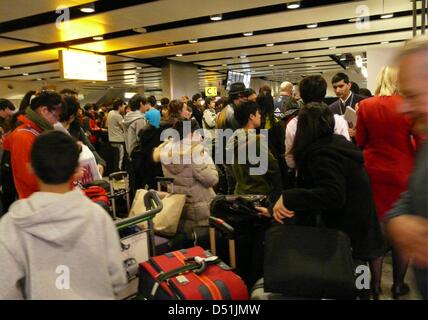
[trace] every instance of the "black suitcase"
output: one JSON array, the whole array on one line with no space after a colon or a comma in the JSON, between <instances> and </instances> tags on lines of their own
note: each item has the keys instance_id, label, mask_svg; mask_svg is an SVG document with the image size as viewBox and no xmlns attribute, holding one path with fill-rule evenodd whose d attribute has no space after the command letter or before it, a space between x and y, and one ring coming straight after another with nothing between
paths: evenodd
<instances>
[{"instance_id":1,"label":"black suitcase","mask_svg":"<svg viewBox=\"0 0 428 320\"><path fill-rule=\"evenodd\" d=\"M260 217L255 207L269 207L267 196L263 195L218 195L213 200L210 208L211 216L222 219L233 228L233 238L236 244L236 273L240 275L244 280L248 287L252 287L256 280L262 276L263 258L263 242L265 229L269 223L264 217ZM218 247L218 256L225 261L231 263L228 259L228 243L230 236L224 238L221 234L217 237Z\"/></svg>"}]
</instances>

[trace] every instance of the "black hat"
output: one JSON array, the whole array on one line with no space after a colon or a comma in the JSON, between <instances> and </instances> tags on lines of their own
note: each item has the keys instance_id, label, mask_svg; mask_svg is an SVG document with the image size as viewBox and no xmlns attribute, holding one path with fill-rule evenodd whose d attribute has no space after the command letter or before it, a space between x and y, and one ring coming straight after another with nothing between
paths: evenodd
<instances>
[{"instance_id":1,"label":"black hat","mask_svg":"<svg viewBox=\"0 0 428 320\"><path fill-rule=\"evenodd\" d=\"M230 95L236 95L242 93L246 90L245 84L241 82L235 82L237 83L232 83L230 87L229 94Z\"/></svg>"}]
</instances>

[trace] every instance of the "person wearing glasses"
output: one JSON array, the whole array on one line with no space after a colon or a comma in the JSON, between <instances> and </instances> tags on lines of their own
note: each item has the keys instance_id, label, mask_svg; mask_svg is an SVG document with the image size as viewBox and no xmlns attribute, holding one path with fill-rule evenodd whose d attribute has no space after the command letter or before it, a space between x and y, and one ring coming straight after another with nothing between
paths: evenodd
<instances>
[{"instance_id":1,"label":"person wearing glasses","mask_svg":"<svg viewBox=\"0 0 428 320\"><path fill-rule=\"evenodd\" d=\"M36 137L44 131L53 130L53 125L58 121L63 105L63 100L59 94L52 91L42 91L32 98L29 106L25 109L24 113L18 116L18 120L20 124L13 132L4 138L3 148L10 152L11 158L12 171L17 192L20 199L27 198L38 189L36 178L32 172L28 169L30 152Z\"/></svg>"}]
</instances>

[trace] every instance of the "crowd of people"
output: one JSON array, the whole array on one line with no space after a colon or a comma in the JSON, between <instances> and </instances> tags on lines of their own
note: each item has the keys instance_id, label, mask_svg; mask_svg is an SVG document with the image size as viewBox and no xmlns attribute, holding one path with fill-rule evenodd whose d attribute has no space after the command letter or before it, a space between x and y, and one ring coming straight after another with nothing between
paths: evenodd
<instances>
[{"instance_id":1,"label":"crowd of people","mask_svg":"<svg viewBox=\"0 0 428 320\"><path fill-rule=\"evenodd\" d=\"M411 41L398 59L399 66L386 66L380 71L374 96L368 90L356 88L345 73L336 73L331 82L338 99L330 105L326 104L327 82L321 75L310 75L301 80L297 88L288 82L282 83L277 97L268 86L261 87L258 94L240 82L231 84L228 97L208 97L204 100L202 94L170 100L136 94L127 102L117 98L110 106L87 104L82 108L74 90L27 92L18 109L9 101L0 98L0 122L2 138L1 186L0 255L0 298L113 298L126 280L120 255L119 240L112 221L101 207L90 201L78 187L116 171L125 170L129 173L132 193L141 188L156 188L156 177L174 178L175 192L187 195L178 229L178 233L191 233L196 227L208 225L211 200L218 194L265 194L272 205L268 208L258 208L260 215L282 224L291 219L296 223L315 225L318 215L326 227L343 231L351 240L353 258L368 264L371 271L371 290L373 298L378 299L381 293L382 260L388 251L392 249L393 265L392 297L397 298L408 293L410 288L404 280L409 262L413 264L419 291L427 299L428 260L427 155L426 144L428 104L427 87L428 41L422 38ZM66 264L76 276L72 291L55 289L56 266ZM349 108L355 111L358 119L356 124L345 118ZM176 132L164 139L168 128ZM252 148L258 156L248 154Z\"/></svg>"}]
</instances>

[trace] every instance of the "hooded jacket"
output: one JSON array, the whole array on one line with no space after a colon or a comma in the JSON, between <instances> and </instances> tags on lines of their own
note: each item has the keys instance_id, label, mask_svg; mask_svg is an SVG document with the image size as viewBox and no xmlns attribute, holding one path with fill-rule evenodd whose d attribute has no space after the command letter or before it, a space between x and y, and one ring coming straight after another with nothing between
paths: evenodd
<instances>
[{"instance_id":1,"label":"hooded jacket","mask_svg":"<svg viewBox=\"0 0 428 320\"><path fill-rule=\"evenodd\" d=\"M138 143L138 133L147 125L147 121L145 119L144 114L139 111L131 111L126 114L123 121L124 134L126 150L129 156L132 151Z\"/></svg>"},{"instance_id":2,"label":"hooded jacket","mask_svg":"<svg viewBox=\"0 0 428 320\"><path fill-rule=\"evenodd\" d=\"M213 188L218 182L218 173L212 159L206 152L201 143L193 143L187 148L183 148L177 155L178 163L167 163L163 161L166 157L172 159L174 152L174 147L178 145L171 141L167 141L154 150L153 155L154 162L161 162L164 176L170 178L174 178L174 192L181 194L186 194L186 203L181 218L178 231L191 232L195 226L202 225L208 225L208 220L210 213L210 202L216 195ZM197 163L192 160L193 155L199 155ZM189 156L190 163L185 165L184 159Z\"/></svg>"},{"instance_id":3,"label":"hooded jacket","mask_svg":"<svg viewBox=\"0 0 428 320\"><path fill-rule=\"evenodd\" d=\"M333 135L319 139L307 148L298 167L298 188L286 190L282 192L284 206L288 209L296 212L296 220L307 218L320 214L325 227L344 231L350 238L354 257L367 261L384 254L384 243L376 213L369 179L363 165L364 159L360 149L340 135Z\"/></svg>"},{"instance_id":4,"label":"hooded jacket","mask_svg":"<svg viewBox=\"0 0 428 320\"><path fill-rule=\"evenodd\" d=\"M114 299L116 294L126 282L126 278L117 230L108 214L99 206L86 197L80 190L76 189L64 194L37 192L27 199L17 201L11 206L9 211L0 221L0 299Z\"/></svg>"}]
</instances>

